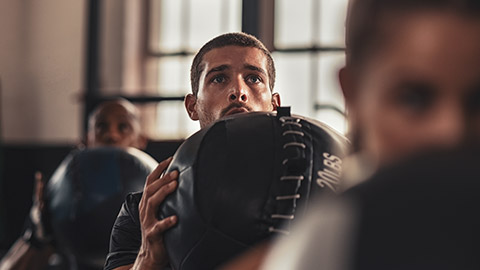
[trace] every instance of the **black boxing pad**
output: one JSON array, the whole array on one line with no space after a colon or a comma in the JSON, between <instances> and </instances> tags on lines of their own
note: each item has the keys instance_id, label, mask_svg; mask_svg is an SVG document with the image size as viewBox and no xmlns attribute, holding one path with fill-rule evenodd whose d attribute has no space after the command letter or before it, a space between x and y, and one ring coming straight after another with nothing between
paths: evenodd
<instances>
[{"instance_id":1,"label":"black boxing pad","mask_svg":"<svg viewBox=\"0 0 480 270\"><path fill-rule=\"evenodd\" d=\"M351 249L347 252L351 255L352 269L480 269L480 215L480 171L479 167L480 153L477 149L464 149L453 151L442 151L421 155L381 170L368 181L346 192L344 196L352 201L358 213L358 219L354 221L356 237L351 241Z\"/></svg>"},{"instance_id":2,"label":"black boxing pad","mask_svg":"<svg viewBox=\"0 0 480 270\"><path fill-rule=\"evenodd\" d=\"M160 209L159 218L177 214L179 220L177 225L165 233L164 241L173 269L210 269L218 266L246 249L276 233L288 233L290 222L303 215L308 206L309 198L321 193L332 193L336 191L341 170L342 158L347 154L348 144L346 139L324 124L316 121L298 116L290 116L288 111L279 110L279 115L272 113L252 113L229 116L194 134L181 145L167 171L176 170L180 171L177 190L166 198Z\"/></svg>"},{"instance_id":3,"label":"black boxing pad","mask_svg":"<svg viewBox=\"0 0 480 270\"><path fill-rule=\"evenodd\" d=\"M137 149L131 148L125 149L109 147L82 150L71 154L63 161L47 184L46 195L46 203L56 241L60 251L65 252L79 264L102 268L108 252L110 233L117 214L128 193L142 190L147 176L156 167L157 162L147 154Z\"/></svg>"}]
</instances>

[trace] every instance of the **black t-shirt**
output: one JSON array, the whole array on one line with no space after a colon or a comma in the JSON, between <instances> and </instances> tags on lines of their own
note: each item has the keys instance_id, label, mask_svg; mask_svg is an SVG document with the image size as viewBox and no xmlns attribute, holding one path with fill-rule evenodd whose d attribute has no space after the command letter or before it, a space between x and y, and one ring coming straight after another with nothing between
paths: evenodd
<instances>
[{"instance_id":1,"label":"black t-shirt","mask_svg":"<svg viewBox=\"0 0 480 270\"><path fill-rule=\"evenodd\" d=\"M138 254L141 244L141 230L139 216L139 205L143 192L138 192L127 195L125 202L124 202L113 226L110 241L109 253L106 259L104 269L107 270L114 269L118 267L133 264Z\"/></svg>"}]
</instances>

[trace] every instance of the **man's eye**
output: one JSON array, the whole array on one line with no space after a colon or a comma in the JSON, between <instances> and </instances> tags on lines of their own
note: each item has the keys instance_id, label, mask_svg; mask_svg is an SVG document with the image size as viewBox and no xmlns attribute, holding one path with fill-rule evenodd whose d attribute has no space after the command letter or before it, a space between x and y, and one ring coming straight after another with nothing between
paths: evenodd
<instances>
[{"instance_id":1,"label":"man's eye","mask_svg":"<svg viewBox=\"0 0 480 270\"><path fill-rule=\"evenodd\" d=\"M467 101L467 109L469 113L476 113L480 112L480 85L476 87L475 87L473 91L469 94L466 103Z\"/></svg>"},{"instance_id":2,"label":"man's eye","mask_svg":"<svg viewBox=\"0 0 480 270\"><path fill-rule=\"evenodd\" d=\"M262 82L262 79L258 76L254 75L250 75L252 76L247 77L247 81L254 84Z\"/></svg>"},{"instance_id":3,"label":"man's eye","mask_svg":"<svg viewBox=\"0 0 480 270\"><path fill-rule=\"evenodd\" d=\"M118 130L122 133L126 133L126 132L130 131L131 127L128 123L120 123L118 126Z\"/></svg>"},{"instance_id":4,"label":"man's eye","mask_svg":"<svg viewBox=\"0 0 480 270\"><path fill-rule=\"evenodd\" d=\"M397 96L397 100L398 104L406 108L415 112L420 112L426 110L433 102L434 96L432 90L432 88L426 85L418 84L408 84L402 86L400 92Z\"/></svg>"},{"instance_id":5,"label":"man's eye","mask_svg":"<svg viewBox=\"0 0 480 270\"><path fill-rule=\"evenodd\" d=\"M95 126L96 131L102 133L100 132L105 132L108 128L108 127L107 123L101 122L97 122Z\"/></svg>"},{"instance_id":6,"label":"man's eye","mask_svg":"<svg viewBox=\"0 0 480 270\"><path fill-rule=\"evenodd\" d=\"M214 83L222 83L226 81L226 80L225 76L221 75L217 75L219 76L215 76L211 81Z\"/></svg>"}]
</instances>

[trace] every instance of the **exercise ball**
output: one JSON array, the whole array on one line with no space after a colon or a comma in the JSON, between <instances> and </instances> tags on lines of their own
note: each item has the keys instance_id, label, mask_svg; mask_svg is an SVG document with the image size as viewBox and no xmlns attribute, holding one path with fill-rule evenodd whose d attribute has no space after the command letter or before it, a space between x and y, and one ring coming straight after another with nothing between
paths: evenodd
<instances>
[{"instance_id":1,"label":"exercise ball","mask_svg":"<svg viewBox=\"0 0 480 270\"><path fill-rule=\"evenodd\" d=\"M77 151L68 156L61 164L48 182L45 195L49 218L56 245L61 252L65 253L73 265L82 265L102 268L108 252L110 233L118 212L128 193L142 190L147 176L156 167L157 162L147 154L137 149L131 148L125 149L113 147L103 147Z\"/></svg>"},{"instance_id":2,"label":"exercise ball","mask_svg":"<svg viewBox=\"0 0 480 270\"><path fill-rule=\"evenodd\" d=\"M334 194L338 189L338 182L342 167L342 159L347 153L349 143L344 137L323 123L300 116L290 115L289 108L280 108L277 112L258 112L228 116L203 129L190 137L178 149L167 171L179 170L178 189L166 198L159 211L160 219L174 214L178 216L178 224L165 233L164 240L171 266L175 269L211 269L216 267L263 240L277 234L288 234L291 223L304 214L312 198L320 194Z\"/></svg>"}]
</instances>

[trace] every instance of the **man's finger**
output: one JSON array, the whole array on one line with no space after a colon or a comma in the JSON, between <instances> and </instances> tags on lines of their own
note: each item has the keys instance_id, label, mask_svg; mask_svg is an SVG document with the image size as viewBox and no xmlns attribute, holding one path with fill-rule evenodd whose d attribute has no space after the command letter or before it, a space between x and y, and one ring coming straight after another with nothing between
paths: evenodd
<instances>
[{"instance_id":1,"label":"man's finger","mask_svg":"<svg viewBox=\"0 0 480 270\"><path fill-rule=\"evenodd\" d=\"M36 171L34 176L35 180L34 195L34 201L39 203L43 202L44 187L45 183L44 183L42 174L40 171Z\"/></svg>"},{"instance_id":2,"label":"man's finger","mask_svg":"<svg viewBox=\"0 0 480 270\"><path fill-rule=\"evenodd\" d=\"M160 176L165 170L169 165L171 162L173 157L169 157L169 158L159 163L157 167L148 175L146 181L145 186L149 185L152 182L158 179Z\"/></svg>"},{"instance_id":3,"label":"man's finger","mask_svg":"<svg viewBox=\"0 0 480 270\"><path fill-rule=\"evenodd\" d=\"M174 170L167 174L154 181L149 185L144 188L144 194L143 196L148 198L154 194L162 187L168 184L174 180L178 180L178 171Z\"/></svg>"},{"instance_id":4,"label":"man's finger","mask_svg":"<svg viewBox=\"0 0 480 270\"><path fill-rule=\"evenodd\" d=\"M155 217L158 210L159 205L164 201L165 197L171 193L176 189L178 183L177 181L173 181L168 184L164 186L163 186L155 193L147 199L146 204L146 215L150 217Z\"/></svg>"},{"instance_id":5,"label":"man's finger","mask_svg":"<svg viewBox=\"0 0 480 270\"><path fill-rule=\"evenodd\" d=\"M157 222L152 228L148 234L147 237L151 239L159 240L163 235L164 232L174 226L177 222L178 218L175 216L171 216Z\"/></svg>"}]
</instances>

